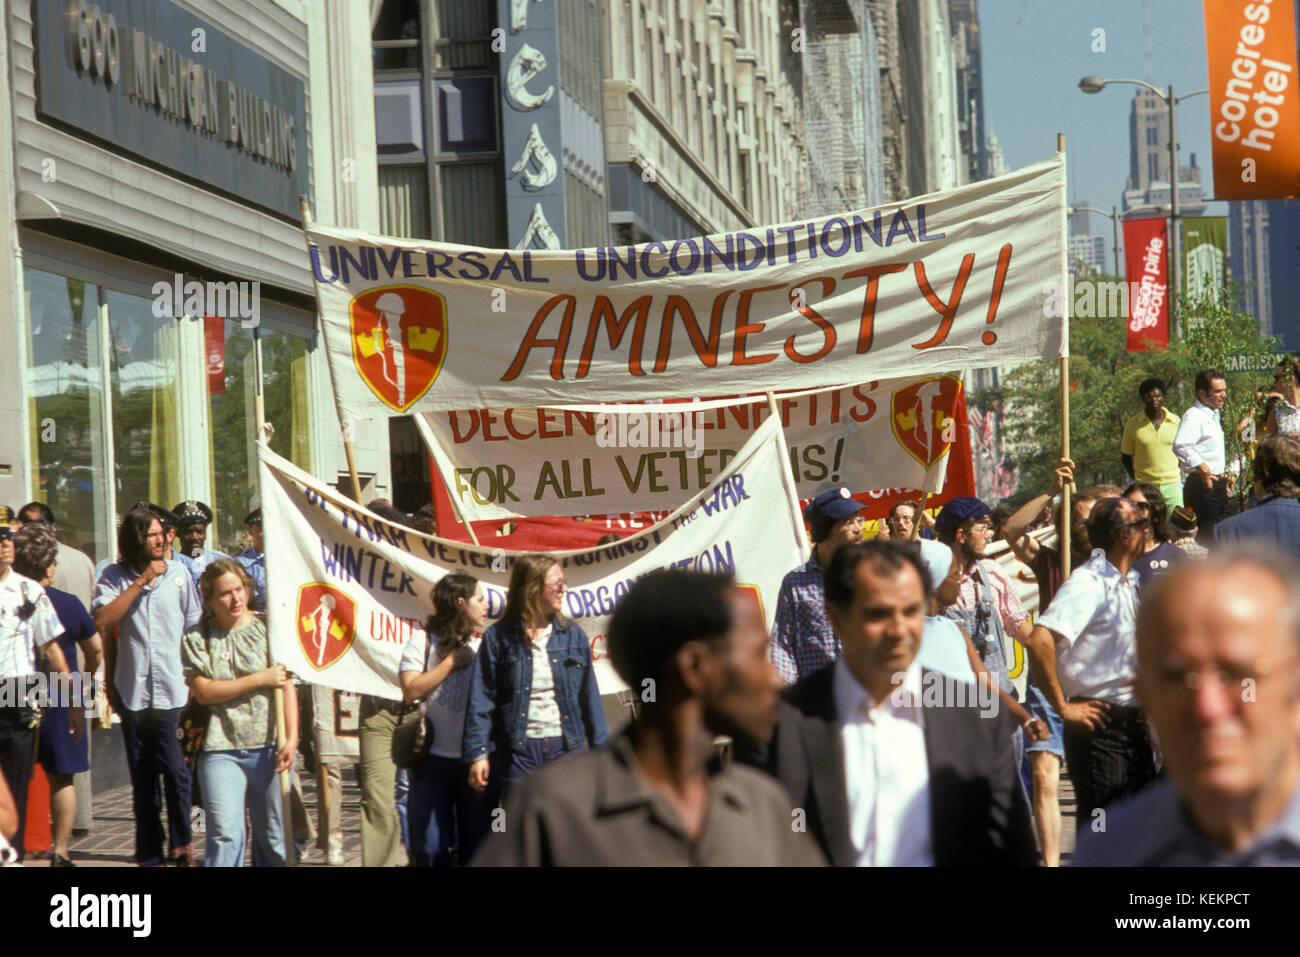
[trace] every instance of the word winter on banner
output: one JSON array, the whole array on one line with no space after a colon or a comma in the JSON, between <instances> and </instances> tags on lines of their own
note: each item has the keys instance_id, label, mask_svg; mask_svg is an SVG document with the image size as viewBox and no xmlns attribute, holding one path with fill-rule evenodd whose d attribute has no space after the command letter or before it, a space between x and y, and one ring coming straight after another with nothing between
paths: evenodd
<instances>
[{"instance_id":1,"label":"word winter on banner","mask_svg":"<svg viewBox=\"0 0 1300 957\"><path fill-rule=\"evenodd\" d=\"M493 250L401 240L318 226L307 231L321 322L342 418L358 419L412 412L649 400L750 392L758 375L765 389L795 390L888 377L938 375L952 368L1055 358L1064 350L1064 321L1043 314L1041 289L1066 277L1063 158L1058 156L1007 175L877 209L699 238L582 250Z\"/></svg>"},{"instance_id":2,"label":"word winter on banner","mask_svg":"<svg viewBox=\"0 0 1300 957\"><path fill-rule=\"evenodd\" d=\"M268 552L268 609L275 660L323 687L398 698L398 672L403 646L431 611L430 592L445 573L462 570L481 580L489 598L489 619L498 620L503 612L514 553L453 543L384 521L259 444L259 466ZM807 559L793 482L782 454L778 420L765 421L710 485L658 524L608 547L556 554L566 572L565 614L577 621L591 639L596 678L603 695L624 689L605 655L605 637L614 605L640 576L671 567L732 574L760 606L770 629L773 624L776 597L784 574Z\"/></svg>"},{"instance_id":3,"label":"word winter on banner","mask_svg":"<svg viewBox=\"0 0 1300 957\"><path fill-rule=\"evenodd\" d=\"M462 410L414 417L446 485L465 517L473 521L524 516L612 514L673 509L708 486L771 415L767 399L736 398L731 404L670 402L662 404L609 406L599 411L572 409ZM969 457L969 445L957 424L964 401L961 379L956 374L921 378L889 380L775 399L786 437L790 464L800 499L812 498L834 483L858 490L904 486L934 493L942 489L951 448Z\"/></svg>"}]
</instances>

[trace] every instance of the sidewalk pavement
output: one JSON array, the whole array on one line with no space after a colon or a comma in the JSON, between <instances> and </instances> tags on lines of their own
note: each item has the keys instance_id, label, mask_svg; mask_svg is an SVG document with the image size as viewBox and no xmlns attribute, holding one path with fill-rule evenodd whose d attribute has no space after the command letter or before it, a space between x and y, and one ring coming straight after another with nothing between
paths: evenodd
<instances>
[{"instance_id":1,"label":"sidewalk pavement","mask_svg":"<svg viewBox=\"0 0 1300 957\"><path fill-rule=\"evenodd\" d=\"M95 794L93 825L89 834L80 838L74 836L69 845L70 858L79 866L106 867L135 866L134 851L135 834L131 786L127 784ZM353 767L344 766L342 774L343 793L341 823L345 866L361 867L360 806L361 791ZM314 823L319 823L317 811L317 786L315 776L300 772L304 801ZM326 867L324 852L313 846L297 866ZM194 859L201 864L205 848L205 833L196 828L194 832ZM25 862L26 866L49 867L50 860L30 853ZM251 865L251 850L246 852L246 865ZM191 819L200 818L197 807Z\"/></svg>"}]
</instances>

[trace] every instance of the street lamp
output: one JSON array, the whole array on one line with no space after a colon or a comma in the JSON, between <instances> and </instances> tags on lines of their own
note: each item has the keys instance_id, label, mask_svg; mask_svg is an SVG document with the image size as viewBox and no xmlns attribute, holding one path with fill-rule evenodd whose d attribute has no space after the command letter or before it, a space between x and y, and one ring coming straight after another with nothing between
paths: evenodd
<instances>
[{"instance_id":1,"label":"street lamp","mask_svg":"<svg viewBox=\"0 0 1300 957\"><path fill-rule=\"evenodd\" d=\"M1196 91L1175 97L1174 86L1170 84L1166 92L1144 81L1127 79L1108 80L1094 75L1082 77L1078 85L1083 92L1090 94L1098 93L1106 86L1112 84L1126 84L1142 86L1162 99L1168 107L1169 119L1170 157L1170 230L1172 247L1170 261L1170 287L1168 295L1170 306L1170 315L1174 316L1174 304L1179 285L1179 276L1181 247L1178 223L1179 211L1176 106L1181 100L1194 96L1208 93L1208 89ZM1175 335L1179 334L1176 324Z\"/></svg>"},{"instance_id":2,"label":"street lamp","mask_svg":"<svg viewBox=\"0 0 1300 957\"><path fill-rule=\"evenodd\" d=\"M1067 209L1067 214L1071 216L1079 212L1092 212L1111 218L1113 225L1113 243L1114 271L1115 276L1121 276L1119 260L1119 216L1117 207L1113 206L1111 212L1088 206L1072 206Z\"/></svg>"}]
</instances>

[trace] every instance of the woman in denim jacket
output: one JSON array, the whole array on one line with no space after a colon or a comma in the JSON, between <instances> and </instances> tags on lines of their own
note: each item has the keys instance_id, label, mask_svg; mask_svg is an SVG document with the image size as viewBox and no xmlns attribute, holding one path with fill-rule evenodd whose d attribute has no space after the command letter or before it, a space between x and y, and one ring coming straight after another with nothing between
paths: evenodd
<instances>
[{"instance_id":1,"label":"woman in denim jacket","mask_svg":"<svg viewBox=\"0 0 1300 957\"><path fill-rule=\"evenodd\" d=\"M537 766L580 751L586 745L597 747L607 744L607 731L587 636L577 624L562 615L566 585L562 566L549 555L531 554L517 558L512 570L506 606L501 620L487 629L474 665L464 731L463 762L469 766L469 783L479 790L488 786L490 753L505 792Z\"/></svg>"}]
</instances>

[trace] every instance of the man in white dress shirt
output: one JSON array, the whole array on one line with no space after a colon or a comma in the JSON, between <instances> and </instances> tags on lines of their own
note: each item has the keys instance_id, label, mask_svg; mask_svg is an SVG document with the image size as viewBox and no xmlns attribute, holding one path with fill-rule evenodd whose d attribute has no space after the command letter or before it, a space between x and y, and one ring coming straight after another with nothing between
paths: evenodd
<instances>
[{"instance_id":1,"label":"man in white dress shirt","mask_svg":"<svg viewBox=\"0 0 1300 957\"><path fill-rule=\"evenodd\" d=\"M1126 498L1106 498L1097 503L1087 520L1088 535L1095 548L1091 558L1072 573L1062 585L1024 643L1035 682L1064 720L1066 760L1078 801L1076 824L1081 829L1101 820L1094 812L1153 783L1156 775L1153 748L1135 691L1136 665L1135 637L1138 577L1132 566L1145 547L1144 530L1150 521Z\"/></svg>"},{"instance_id":2,"label":"man in white dress shirt","mask_svg":"<svg viewBox=\"0 0 1300 957\"><path fill-rule=\"evenodd\" d=\"M1226 474L1224 435L1221 420L1221 411L1226 402L1227 393L1226 380L1222 373L1212 370L1199 372L1195 381L1197 402L1184 413L1173 443L1173 451L1184 474L1184 504L1197 514L1199 531L1196 539L1207 547L1213 543L1213 528L1227 507L1228 479Z\"/></svg>"}]
</instances>

